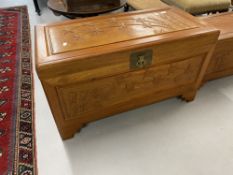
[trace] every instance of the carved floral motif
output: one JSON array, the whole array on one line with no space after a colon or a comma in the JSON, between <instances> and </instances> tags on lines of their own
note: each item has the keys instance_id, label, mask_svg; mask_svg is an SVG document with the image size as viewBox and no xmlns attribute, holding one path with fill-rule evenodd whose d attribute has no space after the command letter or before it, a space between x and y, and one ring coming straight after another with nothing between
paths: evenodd
<instances>
[{"instance_id":1,"label":"carved floral motif","mask_svg":"<svg viewBox=\"0 0 233 175\"><path fill-rule=\"evenodd\" d=\"M148 13L138 15L130 16L113 17L108 19L100 20L95 20L87 22L73 23L71 25L61 26L49 29L50 33L50 37L52 46L54 52L69 51L67 50L77 49L95 46L113 43L143 37L177 31L188 29L197 27L196 25L187 19L180 16L174 13L165 11L160 12Z\"/></svg>"},{"instance_id":2,"label":"carved floral motif","mask_svg":"<svg viewBox=\"0 0 233 175\"><path fill-rule=\"evenodd\" d=\"M75 85L72 87L61 89L62 99L66 104L65 108L67 113L66 117L71 118L83 115L87 112L103 109L108 106L121 103L135 97L139 97L143 94L150 93L167 89L177 87L185 83L190 83L194 82L196 78L199 71L199 66L202 61L202 57L196 58L166 65L161 67L146 69L139 71L125 74L96 81L82 84Z\"/></svg>"},{"instance_id":3,"label":"carved floral motif","mask_svg":"<svg viewBox=\"0 0 233 175\"><path fill-rule=\"evenodd\" d=\"M156 34L160 34L165 32L181 30L192 27L192 26L189 25L184 23L184 22L179 20L179 18L175 18L175 16L168 15L165 11L161 11L163 12L153 13L149 15L143 15L133 18L123 18L121 19L111 18L102 22L100 21L91 23L91 22L86 23L72 27L67 27L64 29L62 31L64 35L72 35L70 36L76 39L81 39L83 35L89 35L91 36L100 34L104 34L105 31L110 29L111 28L117 28L118 30L123 32L123 31L133 27L135 30L143 28L154 30L155 35ZM78 30L81 28L85 28L87 30ZM134 26L139 26L137 27Z\"/></svg>"}]
</instances>

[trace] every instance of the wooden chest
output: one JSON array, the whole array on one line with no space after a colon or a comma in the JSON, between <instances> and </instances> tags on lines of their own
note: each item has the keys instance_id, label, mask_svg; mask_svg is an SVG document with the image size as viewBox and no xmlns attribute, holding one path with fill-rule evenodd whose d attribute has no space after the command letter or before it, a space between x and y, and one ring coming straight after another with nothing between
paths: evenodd
<instances>
[{"instance_id":1,"label":"wooden chest","mask_svg":"<svg viewBox=\"0 0 233 175\"><path fill-rule=\"evenodd\" d=\"M230 75L233 75L233 21L233 12L228 12L230 13L223 13L216 15L211 15L207 17L201 18L201 19L205 21L207 25L215 27L215 28L220 30L220 35L218 41L216 45L216 48L214 52L209 65L205 76L205 80L210 80Z\"/></svg>"},{"instance_id":2,"label":"wooden chest","mask_svg":"<svg viewBox=\"0 0 233 175\"><path fill-rule=\"evenodd\" d=\"M180 96L188 101L193 100L197 90L201 83L211 56L212 51L219 35L219 31L213 28L207 27L201 24L193 16L174 8L166 8L111 15L98 17L74 20L65 22L38 26L36 28L36 65L38 74L48 99L52 112L60 133L63 139L72 137L77 130L87 123L102 118L121 112L171 97Z\"/></svg>"}]
</instances>

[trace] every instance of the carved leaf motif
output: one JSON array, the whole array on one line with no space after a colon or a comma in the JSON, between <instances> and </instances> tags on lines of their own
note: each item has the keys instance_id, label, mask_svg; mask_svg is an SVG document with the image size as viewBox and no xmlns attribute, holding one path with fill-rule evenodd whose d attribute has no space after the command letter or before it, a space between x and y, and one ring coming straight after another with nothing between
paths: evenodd
<instances>
[{"instance_id":1,"label":"carved leaf motif","mask_svg":"<svg viewBox=\"0 0 233 175\"><path fill-rule=\"evenodd\" d=\"M173 31L182 30L186 28L190 28L192 26L190 26L179 20L179 19L175 13L173 17L164 11L161 12L148 14L144 15L140 15L133 18L111 18L107 20L93 22L91 23L89 22L78 24L75 26L70 26L64 27L66 28L62 30L62 34L69 37L69 42L73 39L82 39L85 37L86 39L92 37L96 36L105 35L106 32L111 31L111 27L113 29L119 30L122 34L126 35L131 33L127 33L127 30L130 29L129 32L132 32L132 28L135 32L138 30L142 32L143 28L149 30L155 34L159 34ZM76 41L74 40L73 40L74 43Z\"/></svg>"},{"instance_id":2,"label":"carved leaf motif","mask_svg":"<svg viewBox=\"0 0 233 175\"><path fill-rule=\"evenodd\" d=\"M195 81L199 71L199 67L202 62L203 58L199 57L200 58L195 58L165 65L159 67L155 67L127 73L116 76L79 84L72 87L61 89L62 96L66 102L66 110L68 114L68 118L76 117L79 115L83 115L86 113L97 110L98 111L106 107L121 103L130 99L134 99L146 94L155 93L159 92L166 89L170 89L185 84L191 83Z\"/></svg>"}]
</instances>

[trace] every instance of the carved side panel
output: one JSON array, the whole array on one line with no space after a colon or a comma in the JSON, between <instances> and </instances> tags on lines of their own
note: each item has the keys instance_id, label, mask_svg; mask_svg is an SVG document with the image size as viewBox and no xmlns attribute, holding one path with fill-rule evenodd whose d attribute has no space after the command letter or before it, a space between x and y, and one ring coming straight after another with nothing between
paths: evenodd
<instances>
[{"instance_id":1,"label":"carved side panel","mask_svg":"<svg viewBox=\"0 0 233 175\"><path fill-rule=\"evenodd\" d=\"M215 51L212 57L208 68L207 73L212 73L227 70L231 68L233 68L233 53L232 46L233 48L232 42L233 44L233 39L231 39L227 40L219 41L219 42L216 47Z\"/></svg>"},{"instance_id":2,"label":"carved side panel","mask_svg":"<svg viewBox=\"0 0 233 175\"><path fill-rule=\"evenodd\" d=\"M133 102L135 98L154 93L158 93L162 91L170 89L195 82L201 66L203 59L202 55L194 58L174 63L151 68L119 75L111 77L99 79L92 81L71 86L62 87L57 89L60 97L60 102L65 113L65 118L68 119L82 117L85 113L89 112L98 113L98 111L107 109L108 107L113 106L117 104L121 104L125 102Z\"/></svg>"}]
</instances>

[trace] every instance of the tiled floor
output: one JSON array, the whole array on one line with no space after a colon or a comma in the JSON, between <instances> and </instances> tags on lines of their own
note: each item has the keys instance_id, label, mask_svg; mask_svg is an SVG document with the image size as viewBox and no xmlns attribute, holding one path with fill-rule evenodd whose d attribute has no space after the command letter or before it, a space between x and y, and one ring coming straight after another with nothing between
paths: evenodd
<instances>
[{"instance_id":1,"label":"tiled floor","mask_svg":"<svg viewBox=\"0 0 233 175\"><path fill-rule=\"evenodd\" d=\"M166 101L135 110L125 113L90 124L72 139L67 141L62 141L60 138L47 103L45 96L39 81L35 73L36 123L39 175L233 175L233 77L223 79L208 83L199 92L195 101L191 103L184 103L174 98ZM46 23L68 19L54 16L45 6L46 2L40 2L42 9L42 16L38 17L34 11L33 1L25 0L1 0L0 7L4 7L24 4L28 5L30 16L32 41L34 41L34 25L41 23Z\"/></svg>"}]
</instances>

